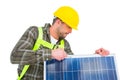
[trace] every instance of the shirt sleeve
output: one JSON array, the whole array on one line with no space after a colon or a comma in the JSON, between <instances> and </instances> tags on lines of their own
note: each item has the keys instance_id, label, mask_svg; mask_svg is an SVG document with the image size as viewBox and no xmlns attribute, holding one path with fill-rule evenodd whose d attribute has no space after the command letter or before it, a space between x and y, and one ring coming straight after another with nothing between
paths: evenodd
<instances>
[{"instance_id":1,"label":"shirt sleeve","mask_svg":"<svg viewBox=\"0 0 120 80\"><path fill-rule=\"evenodd\" d=\"M17 43L11 53L10 60L11 58L11 63L16 64L22 64L20 65L27 64L33 64L38 62L42 62L48 58L50 58L50 56L51 50L49 49L44 50L46 49L43 50L41 49L42 50L33 51L32 49L38 36L38 28L35 26L31 26L33 27L28 28ZM47 54L44 54L45 53Z\"/></svg>"}]
</instances>

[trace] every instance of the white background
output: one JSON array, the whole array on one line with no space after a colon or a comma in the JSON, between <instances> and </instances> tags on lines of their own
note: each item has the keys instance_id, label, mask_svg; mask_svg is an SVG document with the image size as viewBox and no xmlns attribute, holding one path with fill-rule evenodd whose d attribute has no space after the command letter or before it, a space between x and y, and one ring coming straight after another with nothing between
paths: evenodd
<instances>
[{"instance_id":1,"label":"white background","mask_svg":"<svg viewBox=\"0 0 120 80\"><path fill-rule=\"evenodd\" d=\"M80 16L80 21L79 28L78 32L73 30L73 33L68 36L67 39L70 43L71 47L73 51L76 55L92 54L93 55L95 50L101 47L107 49L112 53L110 54L115 54L116 58L117 67L120 67L119 59L120 49L120 29L119 31L120 23L120 4L119 0L0 0L0 49L0 78L6 80L16 80L17 76L17 65L13 64L10 63L10 55L13 48L26 29L30 26L43 26L47 21L47 23L51 23L53 18L53 12L59 7L63 5L68 5L76 9L78 12ZM120 68L118 68L118 71L120 71Z\"/></svg>"}]
</instances>

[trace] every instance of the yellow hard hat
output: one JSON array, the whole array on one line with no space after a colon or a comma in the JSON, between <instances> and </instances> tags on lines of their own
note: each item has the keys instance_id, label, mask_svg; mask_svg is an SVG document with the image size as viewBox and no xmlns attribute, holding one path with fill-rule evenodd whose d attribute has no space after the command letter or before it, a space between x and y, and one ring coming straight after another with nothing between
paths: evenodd
<instances>
[{"instance_id":1,"label":"yellow hard hat","mask_svg":"<svg viewBox=\"0 0 120 80\"><path fill-rule=\"evenodd\" d=\"M72 8L68 6L63 6L61 7L57 10L54 12L54 16L59 18L68 25L72 28L76 30L77 30L77 29L79 22L79 17L77 12Z\"/></svg>"}]
</instances>

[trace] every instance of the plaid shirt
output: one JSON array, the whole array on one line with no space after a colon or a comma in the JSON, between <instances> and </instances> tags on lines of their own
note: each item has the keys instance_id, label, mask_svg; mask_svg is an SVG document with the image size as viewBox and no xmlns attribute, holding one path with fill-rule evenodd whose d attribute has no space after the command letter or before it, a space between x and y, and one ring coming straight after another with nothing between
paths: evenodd
<instances>
[{"instance_id":1,"label":"plaid shirt","mask_svg":"<svg viewBox=\"0 0 120 80\"><path fill-rule=\"evenodd\" d=\"M34 26L32 26L28 28L22 36L12 51L11 56L11 63L15 64L19 64L18 69L18 74L19 76L22 71L23 67L25 64L29 64L30 66L29 68L22 79L23 80L44 80L43 73L44 75L44 61L46 60L50 60L51 58L51 49L47 48L48 47L40 46L40 47L37 51L33 51L32 49L35 43L38 36L38 27ZM41 28L43 28L43 39L51 43L50 38L50 31L49 33L50 24L45 24L45 26ZM70 46L67 40L65 38L64 41L64 50L70 55L72 55L73 54L71 50ZM58 43L59 45L59 42Z\"/></svg>"}]
</instances>

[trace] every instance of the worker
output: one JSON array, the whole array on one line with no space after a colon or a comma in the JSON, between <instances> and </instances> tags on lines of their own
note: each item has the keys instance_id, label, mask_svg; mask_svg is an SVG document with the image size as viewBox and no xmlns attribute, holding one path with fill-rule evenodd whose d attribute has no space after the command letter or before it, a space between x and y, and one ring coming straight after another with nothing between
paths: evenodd
<instances>
[{"instance_id":1,"label":"worker","mask_svg":"<svg viewBox=\"0 0 120 80\"><path fill-rule=\"evenodd\" d=\"M10 59L11 57L11 63L14 64L19 64L18 69L18 80L44 80L44 61L52 59L56 59L56 60L60 61L67 57L67 55L73 55L73 53L70 46L69 42L65 39L68 34L72 32L72 28L73 29L77 30L78 29L78 25L80 21L79 16L76 10L69 6L62 6L56 10L53 14L54 14L54 16L52 24L48 23L47 22L44 26L40 27L40 31L38 26L32 26L27 29L18 42L15 46L11 53ZM104 56L109 54L109 52L103 48L101 48L95 51L96 53ZM29 66L26 70L25 65L29 65ZM32 49L37 46L39 46L35 49ZM38 42L38 43L35 42L39 41ZM41 39L38 39L39 38Z\"/></svg>"}]
</instances>

